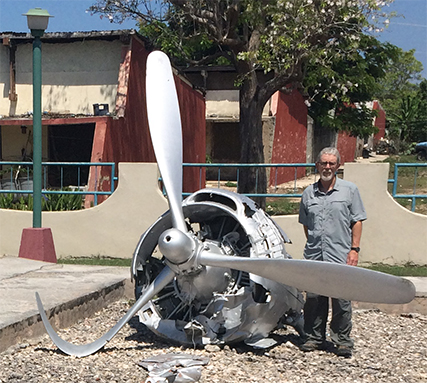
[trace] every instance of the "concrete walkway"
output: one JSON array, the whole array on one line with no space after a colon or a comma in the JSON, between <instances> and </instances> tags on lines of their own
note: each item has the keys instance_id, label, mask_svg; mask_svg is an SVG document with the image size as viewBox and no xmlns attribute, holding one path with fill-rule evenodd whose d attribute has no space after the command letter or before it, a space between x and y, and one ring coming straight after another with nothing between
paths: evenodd
<instances>
[{"instance_id":1,"label":"concrete walkway","mask_svg":"<svg viewBox=\"0 0 427 383\"><path fill-rule=\"evenodd\" d=\"M133 299L133 289L130 279L130 270L126 267L67 265L54 264L14 257L2 257L0 261L0 352L13 345L44 334L45 330L38 312L35 296L35 292L39 293L49 318L56 328L66 328L81 319L90 316L115 301L124 297ZM354 302L355 308L379 308L385 312L406 313L417 312L427 316L427 278L410 278L415 284L417 291L417 297L410 303L406 305L370 305Z\"/></svg>"},{"instance_id":2,"label":"concrete walkway","mask_svg":"<svg viewBox=\"0 0 427 383\"><path fill-rule=\"evenodd\" d=\"M41 335L46 333L37 308L35 292L38 292L49 317L54 316L54 323L57 328L68 327L82 318L90 316L109 304L123 297L133 297L133 291L130 281L130 271L128 267L87 266L81 265L66 265L49 263L14 257L2 257L0 261L0 353L10 346Z\"/></svg>"}]
</instances>

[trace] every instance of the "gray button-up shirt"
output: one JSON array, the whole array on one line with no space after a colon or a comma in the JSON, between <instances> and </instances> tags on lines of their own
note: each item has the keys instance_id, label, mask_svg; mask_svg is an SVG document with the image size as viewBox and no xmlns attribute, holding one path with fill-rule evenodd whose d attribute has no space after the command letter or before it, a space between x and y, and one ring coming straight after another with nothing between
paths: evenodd
<instances>
[{"instance_id":1,"label":"gray button-up shirt","mask_svg":"<svg viewBox=\"0 0 427 383\"><path fill-rule=\"evenodd\" d=\"M319 190L319 183L314 183L304 190L301 200L299 215L299 222L308 228L308 236L306 245L304 251L304 257L308 259L338 263L346 263L347 256L351 248L352 235L351 230L352 224L358 221L362 221L366 219L366 214L357 186L350 182L337 178L333 189L325 193Z\"/></svg>"}]
</instances>

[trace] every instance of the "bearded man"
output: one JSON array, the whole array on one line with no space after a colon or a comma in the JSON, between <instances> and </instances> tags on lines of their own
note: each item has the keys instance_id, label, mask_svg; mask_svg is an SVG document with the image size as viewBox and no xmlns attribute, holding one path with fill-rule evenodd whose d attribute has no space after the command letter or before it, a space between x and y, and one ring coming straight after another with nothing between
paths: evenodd
<instances>
[{"instance_id":1,"label":"bearded man","mask_svg":"<svg viewBox=\"0 0 427 383\"><path fill-rule=\"evenodd\" d=\"M357 186L350 182L337 178L336 173L340 166L341 158L337 148L329 147L324 149L319 153L316 163L316 167L320 177L319 181L311 185L304 190L301 200L299 215L299 222L304 226L304 230L307 240L303 255L306 259L345 264L354 266L358 265L358 260L362 230L362 223L366 218L366 213ZM315 294L307 291L304 309L304 317L305 343L299 347L304 352L326 349L326 329L329 307L329 298ZM335 346L335 351L338 356L349 358L352 354L354 343L350 336L352 325L351 316L352 318L351 302L347 300L332 298L332 318L330 324L330 337Z\"/></svg>"}]
</instances>

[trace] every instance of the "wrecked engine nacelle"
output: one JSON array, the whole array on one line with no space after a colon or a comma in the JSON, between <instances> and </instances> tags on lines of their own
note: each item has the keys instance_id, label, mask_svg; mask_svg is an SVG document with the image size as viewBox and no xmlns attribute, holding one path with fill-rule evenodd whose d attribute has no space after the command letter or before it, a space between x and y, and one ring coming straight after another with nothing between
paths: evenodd
<instances>
[{"instance_id":1,"label":"wrecked engine nacelle","mask_svg":"<svg viewBox=\"0 0 427 383\"><path fill-rule=\"evenodd\" d=\"M302 321L301 314L303 302L302 295L296 288L280 284L256 275L230 269L213 267L201 267L176 277L173 281L139 311L140 321L156 334L182 344L194 345L230 343L244 341L248 344L266 348L272 344L266 339L271 332L281 324L288 324L295 327L298 332L302 332ZM202 189L183 200L183 210L189 230L203 245L216 248L216 252L239 257L264 258L290 258L285 249L285 243L290 242L285 234L264 211L258 208L254 201L244 196L221 189ZM137 298L164 267L164 260L157 248L159 235L172 226L170 213L166 211L142 236L135 251L132 266L132 274L135 281L135 294Z\"/></svg>"}]
</instances>

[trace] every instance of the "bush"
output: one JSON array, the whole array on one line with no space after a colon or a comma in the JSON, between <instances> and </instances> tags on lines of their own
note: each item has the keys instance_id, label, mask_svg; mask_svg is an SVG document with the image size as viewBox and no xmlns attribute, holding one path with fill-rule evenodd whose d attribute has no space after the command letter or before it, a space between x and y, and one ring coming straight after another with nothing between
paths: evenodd
<instances>
[{"instance_id":1,"label":"bush","mask_svg":"<svg viewBox=\"0 0 427 383\"><path fill-rule=\"evenodd\" d=\"M83 196L78 194L42 194L42 211L67 211L80 210L84 208L83 203ZM16 199L13 193L6 193L4 194L0 194L0 208L18 210L29 211L33 211L33 199L32 195L22 196ZM70 189L66 189L65 191L70 191Z\"/></svg>"}]
</instances>

